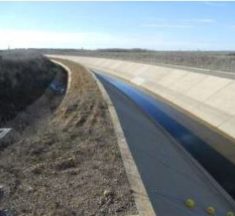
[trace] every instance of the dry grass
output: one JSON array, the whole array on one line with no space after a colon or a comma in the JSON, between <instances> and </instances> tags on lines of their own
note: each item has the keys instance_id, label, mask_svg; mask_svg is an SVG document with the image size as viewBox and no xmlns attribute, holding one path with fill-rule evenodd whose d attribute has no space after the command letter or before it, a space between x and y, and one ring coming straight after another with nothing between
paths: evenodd
<instances>
[{"instance_id":1,"label":"dry grass","mask_svg":"<svg viewBox=\"0 0 235 216\"><path fill-rule=\"evenodd\" d=\"M90 50L69 50L57 49L53 50L47 49L49 50L40 50L40 52L52 54L74 55L83 56L87 56L103 58L107 58L125 60L144 63L151 64L171 64L181 66L185 66L201 68L213 70L217 70L226 71L234 73L235 69L235 52L223 51L155 51L139 49L112 49Z\"/></svg>"},{"instance_id":2,"label":"dry grass","mask_svg":"<svg viewBox=\"0 0 235 216\"><path fill-rule=\"evenodd\" d=\"M89 74L81 66L67 61L63 61L73 72L71 88L56 112L43 123L37 127L34 134L28 134L10 145L0 152L0 184L3 185L5 195L0 202L1 209L6 209L16 215L46 215L63 216L82 215L86 216L91 215L124 215L136 213L136 209L122 162L106 104L103 99L96 84Z\"/></svg>"},{"instance_id":3,"label":"dry grass","mask_svg":"<svg viewBox=\"0 0 235 216\"><path fill-rule=\"evenodd\" d=\"M18 112L22 111L28 106L34 102L37 98L44 94L45 90L54 78L56 74L62 72L61 68L52 64L49 60L42 56L36 53L32 52L12 52L4 51L0 56L0 126L4 125L6 121L8 121L16 116Z\"/></svg>"}]
</instances>

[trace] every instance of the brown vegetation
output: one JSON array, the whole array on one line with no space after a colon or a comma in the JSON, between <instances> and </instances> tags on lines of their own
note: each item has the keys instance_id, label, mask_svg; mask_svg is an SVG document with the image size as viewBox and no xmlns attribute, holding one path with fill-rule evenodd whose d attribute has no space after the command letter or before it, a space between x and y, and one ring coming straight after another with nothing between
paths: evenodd
<instances>
[{"instance_id":1,"label":"brown vegetation","mask_svg":"<svg viewBox=\"0 0 235 216\"><path fill-rule=\"evenodd\" d=\"M21 111L31 104L44 93L46 89L52 81L54 79L55 75L62 72L61 68L52 64L49 60L42 56L36 53L32 52L8 52L6 51L1 54L0 63L0 126L4 125L6 121L7 121L15 117L19 111Z\"/></svg>"},{"instance_id":2,"label":"brown vegetation","mask_svg":"<svg viewBox=\"0 0 235 216\"><path fill-rule=\"evenodd\" d=\"M64 99L54 114L42 120L35 126L34 133L29 133L30 130L22 135L20 140L16 141L0 152L0 183L4 191L4 195L0 202L0 209L5 209L13 215L46 215L50 216L95 215L125 215L137 213L124 169L113 128L110 119L106 103L103 99L95 82L82 66L68 61L63 61L72 71L72 78L71 87Z\"/></svg>"}]
</instances>

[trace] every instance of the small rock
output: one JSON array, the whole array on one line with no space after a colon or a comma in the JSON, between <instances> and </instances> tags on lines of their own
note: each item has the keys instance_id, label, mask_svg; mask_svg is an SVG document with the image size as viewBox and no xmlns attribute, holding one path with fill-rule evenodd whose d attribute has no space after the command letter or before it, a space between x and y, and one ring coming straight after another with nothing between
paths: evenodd
<instances>
[{"instance_id":1,"label":"small rock","mask_svg":"<svg viewBox=\"0 0 235 216\"><path fill-rule=\"evenodd\" d=\"M112 194L114 193L110 190L105 190L103 193L104 196L107 197L114 195Z\"/></svg>"}]
</instances>

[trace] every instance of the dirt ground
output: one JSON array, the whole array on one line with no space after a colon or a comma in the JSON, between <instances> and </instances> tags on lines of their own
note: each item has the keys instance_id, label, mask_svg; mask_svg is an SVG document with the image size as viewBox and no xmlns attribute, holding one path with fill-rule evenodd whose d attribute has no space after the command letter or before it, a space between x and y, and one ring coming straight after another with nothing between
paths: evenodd
<instances>
[{"instance_id":1,"label":"dirt ground","mask_svg":"<svg viewBox=\"0 0 235 216\"><path fill-rule=\"evenodd\" d=\"M6 147L0 151L0 208L1 212L10 215L23 215L66 216L79 215L83 216L102 215L130 215L138 213L136 208L123 165L107 107L95 82L82 66L68 61L63 61L72 71L72 79L71 86L62 102L52 115L47 116L43 119L38 120L38 124L34 124L33 129L29 126L17 141L11 143Z\"/></svg>"}]
</instances>

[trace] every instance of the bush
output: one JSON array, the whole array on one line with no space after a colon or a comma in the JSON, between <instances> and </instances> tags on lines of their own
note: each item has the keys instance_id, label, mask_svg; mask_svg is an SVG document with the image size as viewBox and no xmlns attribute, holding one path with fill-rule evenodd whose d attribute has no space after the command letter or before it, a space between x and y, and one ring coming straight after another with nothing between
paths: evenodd
<instances>
[{"instance_id":1,"label":"bush","mask_svg":"<svg viewBox=\"0 0 235 216\"><path fill-rule=\"evenodd\" d=\"M24 109L42 95L55 76L55 75L61 68L52 63L46 58L36 53L23 51L19 52L13 51L15 52L4 51L6 52L2 52L0 59L0 125L6 121L12 118L20 111Z\"/></svg>"}]
</instances>

